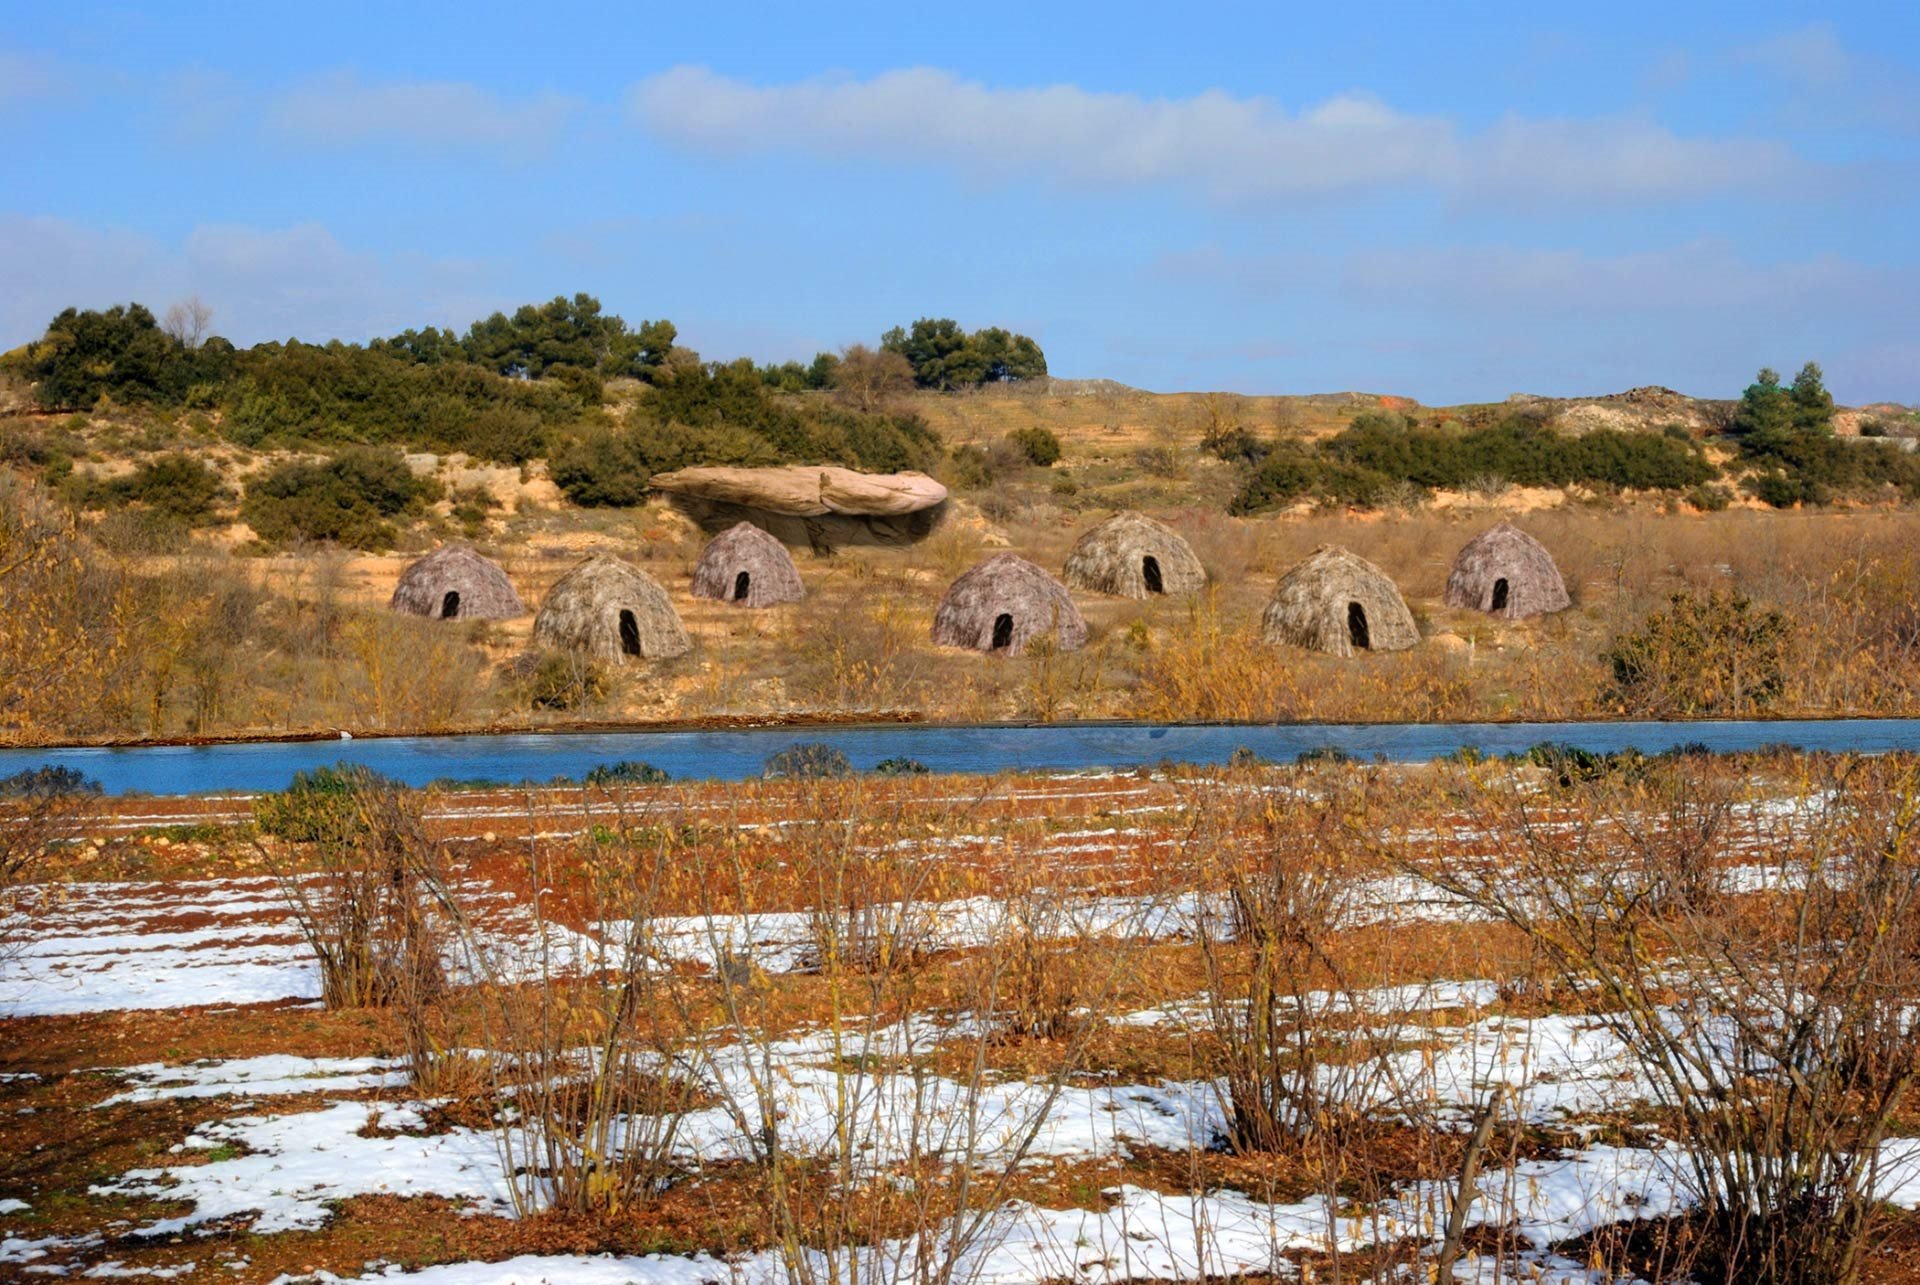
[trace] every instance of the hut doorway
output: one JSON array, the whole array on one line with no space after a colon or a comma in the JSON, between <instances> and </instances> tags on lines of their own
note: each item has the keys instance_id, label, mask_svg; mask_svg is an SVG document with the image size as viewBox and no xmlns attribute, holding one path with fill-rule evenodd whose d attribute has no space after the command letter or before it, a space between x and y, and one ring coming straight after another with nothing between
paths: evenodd
<instances>
[{"instance_id":1,"label":"hut doorway","mask_svg":"<svg viewBox=\"0 0 1920 1285\"><path fill-rule=\"evenodd\" d=\"M736 602L746 601L749 595L751 577L748 571L742 570L735 576L732 595L732 600Z\"/></svg>"},{"instance_id":2,"label":"hut doorway","mask_svg":"<svg viewBox=\"0 0 1920 1285\"><path fill-rule=\"evenodd\" d=\"M1349 602L1347 614L1347 626L1351 645L1356 649L1365 650L1370 648L1370 633L1365 608L1358 602Z\"/></svg>"},{"instance_id":3,"label":"hut doorway","mask_svg":"<svg viewBox=\"0 0 1920 1285\"><path fill-rule=\"evenodd\" d=\"M1164 584L1160 566L1156 557L1147 554L1142 560L1142 572L1145 589L1151 594L1164 594Z\"/></svg>"},{"instance_id":4,"label":"hut doorway","mask_svg":"<svg viewBox=\"0 0 1920 1285\"><path fill-rule=\"evenodd\" d=\"M621 652L626 655L635 656L642 656L638 625L634 612L624 609L620 612L618 626Z\"/></svg>"},{"instance_id":5,"label":"hut doorway","mask_svg":"<svg viewBox=\"0 0 1920 1285\"><path fill-rule=\"evenodd\" d=\"M999 651L1010 647L1013 635L1014 621L1010 613L1000 613L995 620L991 640L990 650Z\"/></svg>"},{"instance_id":6,"label":"hut doorway","mask_svg":"<svg viewBox=\"0 0 1920 1285\"><path fill-rule=\"evenodd\" d=\"M442 598L440 615L444 620L458 617L460 606L460 595L458 591L448 591Z\"/></svg>"},{"instance_id":7,"label":"hut doorway","mask_svg":"<svg viewBox=\"0 0 1920 1285\"><path fill-rule=\"evenodd\" d=\"M1503 577L1496 579L1493 587L1490 610L1496 612L1507 609L1509 598L1509 580Z\"/></svg>"}]
</instances>

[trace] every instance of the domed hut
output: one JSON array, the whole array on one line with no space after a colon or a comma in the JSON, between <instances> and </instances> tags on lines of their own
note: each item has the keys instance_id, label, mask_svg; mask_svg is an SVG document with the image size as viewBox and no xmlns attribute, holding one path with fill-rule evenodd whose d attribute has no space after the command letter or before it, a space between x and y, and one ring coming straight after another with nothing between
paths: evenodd
<instances>
[{"instance_id":1,"label":"domed hut","mask_svg":"<svg viewBox=\"0 0 1920 1285\"><path fill-rule=\"evenodd\" d=\"M1419 643L1419 632L1408 608L1392 581L1377 566L1340 546L1322 545L1280 579L1262 616L1263 637L1272 642L1282 642L1350 658L1356 650L1404 650Z\"/></svg>"},{"instance_id":2,"label":"domed hut","mask_svg":"<svg viewBox=\"0 0 1920 1285\"><path fill-rule=\"evenodd\" d=\"M1468 542L1459 552L1452 565L1443 597L1447 606L1481 611L1513 621L1567 609L1571 604L1564 582L1548 550L1533 538L1504 520Z\"/></svg>"},{"instance_id":3,"label":"domed hut","mask_svg":"<svg viewBox=\"0 0 1920 1285\"><path fill-rule=\"evenodd\" d=\"M1094 526L1079 538L1064 565L1064 578L1071 587L1138 600L1164 594L1185 594L1200 590L1206 583L1206 572L1188 542L1167 525L1137 512L1123 511Z\"/></svg>"},{"instance_id":4,"label":"domed hut","mask_svg":"<svg viewBox=\"0 0 1920 1285\"><path fill-rule=\"evenodd\" d=\"M1076 650L1086 643L1089 630L1065 587L1037 565L1008 551L984 560L954 581L941 600L932 625L932 640L939 645L963 647L998 655L1022 652L1032 638L1052 633L1062 651Z\"/></svg>"},{"instance_id":5,"label":"domed hut","mask_svg":"<svg viewBox=\"0 0 1920 1285\"><path fill-rule=\"evenodd\" d=\"M528 611L503 569L468 546L450 543L411 563L403 572L389 602L390 610L435 619L508 619L524 615Z\"/></svg>"},{"instance_id":6,"label":"domed hut","mask_svg":"<svg viewBox=\"0 0 1920 1285\"><path fill-rule=\"evenodd\" d=\"M751 522L739 522L709 542L699 560L693 578L691 592L694 597L724 601L741 606L759 608L799 601L805 597L802 581L787 549L781 542Z\"/></svg>"},{"instance_id":7,"label":"domed hut","mask_svg":"<svg viewBox=\"0 0 1920 1285\"><path fill-rule=\"evenodd\" d=\"M536 646L581 651L600 659L617 661L632 657L654 660L678 656L690 650L690 640L664 589L643 571L609 555L595 555L565 574L548 592L534 621L533 640Z\"/></svg>"}]
</instances>

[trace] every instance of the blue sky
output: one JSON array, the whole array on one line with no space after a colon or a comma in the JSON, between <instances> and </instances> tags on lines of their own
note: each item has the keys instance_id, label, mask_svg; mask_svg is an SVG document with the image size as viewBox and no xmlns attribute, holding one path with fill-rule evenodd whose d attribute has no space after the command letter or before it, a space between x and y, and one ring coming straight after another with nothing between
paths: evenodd
<instances>
[{"instance_id":1,"label":"blue sky","mask_svg":"<svg viewBox=\"0 0 1920 1285\"><path fill-rule=\"evenodd\" d=\"M1820 360L1843 401L1920 399L1920 5L1192 5L738 6L248 5L175 2L161 7L0 2L0 124L14 154L0 183L0 348L32 338L62 306L203 297L233 340L363 338L587 289L630 320L667 316L705 357L807 358L927 314L1016 328L1041 340L1056 376L1112 378L1156 390L1393 391L1434 403L1667 384L1698 395L1734 396L1759 365Z\"/></svg>"}]
</instances>

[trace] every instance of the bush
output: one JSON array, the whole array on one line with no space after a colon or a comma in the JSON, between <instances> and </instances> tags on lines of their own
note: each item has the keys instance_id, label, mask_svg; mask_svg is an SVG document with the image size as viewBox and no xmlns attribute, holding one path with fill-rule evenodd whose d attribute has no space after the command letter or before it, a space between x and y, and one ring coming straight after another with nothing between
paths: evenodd
<instances>
[{"instance_id":1,"label":"bush","mask_svg":"<svg viewBox=\"0 0 1920 1285\"><path fill-rule=\"evenodd\" d=\"M177 453L142 462L131 475L114 481L105 488L113 498L146 504L156 511L190 524L197 524L207 520L225 493L216 471L189 455Z\"/></svg>"},{"instance_id":2,"label":"bush","mask_svg":"<svg viewBox=\"0 0 1920 1285\"><path fill-rule=\"evenodd\" d=\"M1014 430L1007 435L1007 441L1021 453L1030 464L1043 468L1050 467L1062 457L1062 445L1056 434L1041 425Z\"/></svg>"},{"instance_id":3,"label":"bush","mask_svg":"<svg viewBox=\"0 0 1920 1285\"><path fill-rule=\"evenodd\" d=\"M957 490L981 490L991 485L995 479L993 458L985 449L969 444L964 444L951 450L947 479Z\"/></svg>"},{"instance_id":4,"label":"bush","mask_svg":"<svg viewBox=\"0 0 1920 1285\"><path fill-rule=\"evenodd\" d=\"M556 652L543 655L534 661L526 680L529 706L536 710L574 710L596 703L605 697L609 686L604 671L592 659L570 652Z\"/></svg>"},{"instance_id":5,"label":"bush","mask_svg":"<svg viewBox=\"0 0 1920 1285\"><path fill-rule=\"evenodd\" d=\"M899 756L887 758L877 763L872 770L875 774L883 776L923 775L930 771L924 763L910 757Z\"/></svg>"},{"instance_id":6,"label":"bush","mask_svg":"<svg viewBox=\"0 0 1920 1285\"><path fill-rule=\"evenodd\" d=\"M1542 742L1531 747L1515 757L1521 762L1544 768L1563 789L1612 777L1636 775L1646 762L1645 756L1632 749L1611 753L1589 751L1563 742Z\"/></svg>"},{"instance_id":7,"label":"bush","mask_svg":"<svg viewBox=\"0 0 1920 1285\"><path fill-rule=\"evenodd\" d=\"M258 797L254 803L255 822L262 834L293 842L343 842L360 831L355 796L358 789L392 784L365 768L344 762L295 773L287 790Z\"/></svg>"},{"instance_id":8,"label":"bush","mask_svg":"<svg viewBox=\"0 0 1920 1285\"><path fill-rule=\"evenodd\" d=\"M354 448L322 462L284 463L248 486L241 515L262 539L277 542L293 539L328 540L360 548L380 548L391 544L396 533L389 519L414 510L439 493L438 483L416 477L400 454L390 448Z\"/></svg>"},{"instance_id":9,"label":"bush","mask_svg":"<svg viewBox=\"0 0 1920 1285\"><path fill-rule=\"evenodd\" d=\"M1612 669L1614 697L1627 712L1661 717L1718 714L1740 715L1767 707L1783 691L1790 623L1778 610L1757 610L1745 596L1717 591L1703 598L1686 593L1673 595L1666 610L1651 614L1638 630L1618 637L1604 657Z\"/></svg>"},{"instance_id":10,"label":"bush","mask_svg":"<svg viewBox=\"0 0 1920 1285\"><path fill-rule=\"evenodd\" d=\"M0 799L37 799L79 795L97 795L103 793L101 783L70 766L49 764L0 777Z\"/></svg>"},{"instance_id":11,"label":"bush","mask_svg":"<svg viewBox=\"0 0 1920 1285\"><path fill-rule=\"evenodd\" d=\"M1731 505L1732 494L1726 487L1718 484L1709 484L1695 487L1686 494L1685 500L1695 508L1703 512L1716 512L1723 511Z\"/></svg>"},{"instance_id":12,"label":"bush","mask_svg":"<svg viewBox=\"0 0 1920 1285\"><path fill-rule=\"evenodd\" d=\"M845 753L837 748L821 742L797 743L770 756L764 763L764 776L803 779L837 778L852 775L852 766Z\"/></svg>"},{"instance_id":13,"label":"bush","mask_svg":"<svg viewBox=\"0 0 1920 1285\"><path fill-rule=\"evenodd\" d=\"M597 765L586 774L584 781L585 785L602 787L624 785L651 785L667 783L671 778L666 771L644 762L628 760L607 764Z\"/></svg>"},{"instance_id":14,"label":"bush","mask_svg":"<svg viewBox=\"0 0 1920 1285\"><path fill-rule=\"evenodd\" d=\"M549 477L573 503L588 507L626 507L642 502L652 471L630 435L612 430L603 430L565 442L549 460Z\"/></svg>"}]
</instances>

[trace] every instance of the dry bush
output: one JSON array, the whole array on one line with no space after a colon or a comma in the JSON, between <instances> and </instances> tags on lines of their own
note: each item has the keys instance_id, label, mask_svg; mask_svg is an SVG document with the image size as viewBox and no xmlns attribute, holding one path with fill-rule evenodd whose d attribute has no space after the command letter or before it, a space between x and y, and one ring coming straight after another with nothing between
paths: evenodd
<instances>
[{"instance_id":1,"label":"dry bush","mask_svg":"<svg viewBox=\"0 0 1920 1285\"><path fill-rule=\"evenodd\" d=\"M1652 1086L1667 1130L1683 1151L1684 1178L1695 1204L1692 1271L1702 1279L1840 1285L1856 1280L1885 1216L1876 1194L1886 1177L1880 1148L1920 1070L1914 1015L1920 988L1920 869L1915 846L1920 804L1912 762L1842 761L1827 778L1799 782L1796 815L1778 815L1763 794L1738 795L1696 779L1711 766L1680 759L1653 785L1608 779L1585 788L1583 815L1658 817L1620 843L1618 826L1541 816L1537 802L1507 779L1465 779L1475 840L1495 855L1482 868L1425 868L1425 877L1524 932L1568 991L1586 993L1600 1021L1630 1050ZM1758 831L1748 857L1763 861L1762 892L1730 897L1695 873L1717 848L1723 809L1736 807Z\"/></svg>"},{"instance_id":2,"label":"dry bush","mask_svg":"<svg viewBox=\"0 0 1920 1285\"><path fill-rule=\"evenodd\" d=\"M14 936L28 924L36 884L44 877L52 850L80 836L88 811L87 802L101 787L64 768L40 768L0 781L0 959L18 944Z\"/></svg>"},{"instance_id":3,"label":"dry bush","mask_svg":"<svg viewBox=\"0 0 1920 1285\"><path fill-rule=\"evenodd\" d=\"M424 835L420 797L361 767L344 766L301 776L287 793L258 800L255 814L263 837L254 845L279 886L300 932L319 962L324 1003L334 1009L403 1004L418 1009L434 999L444 984L443 922L437 912L444 904L447 876L444 848Z\"/></svg>"},{"instance_id":4,"label":"dry bush","mask_svg":"<svg viewBox=\"0 0 1920 1285\"><path fill-rule=\"evenodd\" d=\"M439 622L391 613L369 613L351 618L340 630L342 645L356 667L350 674L349 699L357 720L369 727L428 731L465 721L475 706L481 668L479 655L467 644L463 629L449 629Z\"/></svg>"},{"instance_id":5,"label":"dry bush","mask_svg":"<svg viewBox=\"0 0 1920 1285\"><path fill-rule=\"evenodd\" d=\"M1366 880L1346 828L1368 776L1328 770L1303 779L1318 796L1309 806L1264 790L1250 791L1222 782L1201 785L1190 801L1192 820L1186 848L1195 888L1221 890L1224 913L1199 915L1199 944L1207 976L1208 1039L1219 1062L1229 1144L1240 1151L1332 1154L1346 1150L1368 1126L1372 1108L1389 1098L1389 1065L1349 1029L1356 1006L1346 972L1332 947L1336 934L1359 920Z\"/></svg>"},{"instance_id":6,"label":"dry bush","mask_svg":"<svg viewBox=\"0 0 1920 1285\"><path fill-rule=\"evenodd\" d=\"M15 740L53 740L114 726L117 702L138 662L131 634L147 616L136 584L82 536L73 519L41 488L0 469L0 673L0 732Z\"/></svg>"},{"instance_id":7,"label":"dry bush","mask_svg":"<svg viewBox=\"0 0 1920 1285\"><path fill-rule=\"evenodd\" d=\"M687 1005L682 986L656 949L661 894L681 856L673 828L647 824L649 808L618 787L587 807L586 823L594 835L578 853L557 852L545 843L529 844L523 874L531 920L523 940L510 947L468 932L466 954L483 983L478 1001L499 1112L495 1129L516 1208L523 1215L545 1208L610 1217L641 1207L658 1195L676 1169L675 1142L681 1121L703 1093L695 1046L679 1017ZM568 887L573 910L609 945L599 950L552 915L556 886Z\"/></svg>"},{"instance_id":8,"label":"dry bush","mask_svg":"<svg viewBox=\"0 0 1920 1285\"><path fill-rule=\"evenodd\" d=\"M797 671L793 677L794 688L814 707L843 711L880 711L906 708L925 697L926 673L929 663L925 618L904 595L885 585L877 585L872 602L849 605L843 610L808 615L793 651Z\"/></svg>"},{"instance_id":9,"label":"dry bush","mask_svg":"<svg viewBox=\"0 0 1920 1285\"><path fill-rule=\"evenodd\" d=\"M1002 1080L990 1067L988 1048L1011 1028L1055 1002L1019 975L1033 960L1041 923L1004 916L956 969L929 969L941 923L933 908L977 888L941 851L942 840L970 833L990 783L973 799L945 800L933 786L880 800L858 780L799 782L782 790L777 856L739 844L724 817L697 841L695 892L714 901L698 917L716 943L732 939L721 912L789 888L814 935L811 1020L806 1058L828 1066L829 1084L806 1089L809 1111L827 1110L829 1121L808 1143L787 1125L793 1051L779 1037L782 997L751 955L722 956L715 978L723 1039L709 1021L706 1049L728 1111L750 1147L765 1238L779 1250L788 1279L803 1281L946 1280L991 1227L1069 1076L1086 1065L1087 1036L1125 970L1125 950L1106 950L1069 984L1088 1011L1052 1015L1061 1041L1054 1070L1030 1082L1021 1098L995 1097ZM883 1242L904 1238L914 1249L894 1258ZM768 862L794 874L791 882L767 879ZM1027 904L1040 917L1037 886Z\"/></svg>"},{"instance_id":10,"label":"dry bush","mask_svg":"<svg viewBox=\"0 0 1920 1285\"><path fill-rule=\"evenodd\" d=\"M1299 716L1305 703L1281 650L1263 641L1249 622L1229 622L1222 617L1212 592L1188 603L1186 627L1163 632L1141 666L1137 713L1144 718L1165 721L1214 720L1256 722L1284 721Z\"/></svg>"}]
</instances>

